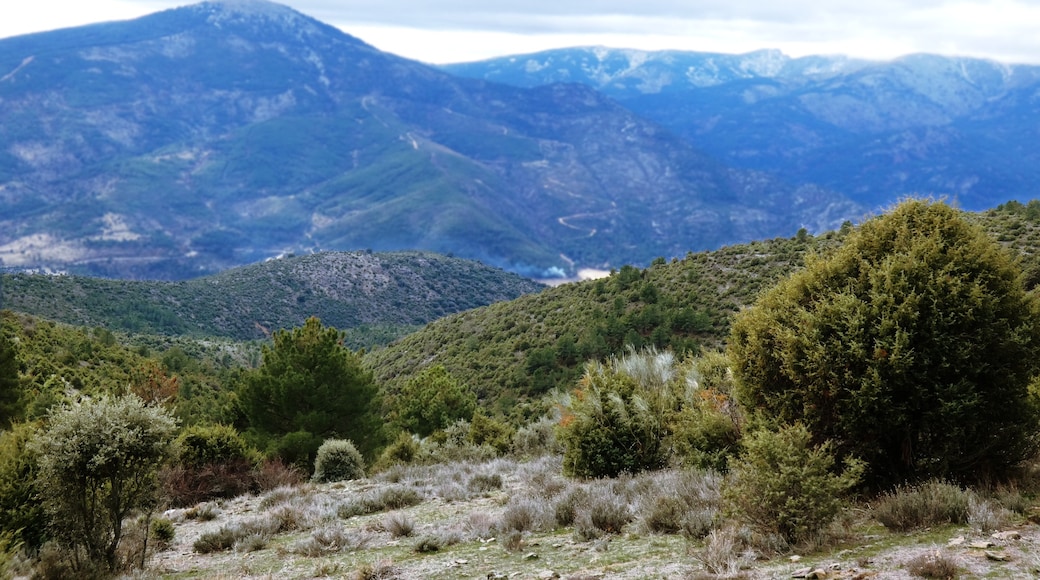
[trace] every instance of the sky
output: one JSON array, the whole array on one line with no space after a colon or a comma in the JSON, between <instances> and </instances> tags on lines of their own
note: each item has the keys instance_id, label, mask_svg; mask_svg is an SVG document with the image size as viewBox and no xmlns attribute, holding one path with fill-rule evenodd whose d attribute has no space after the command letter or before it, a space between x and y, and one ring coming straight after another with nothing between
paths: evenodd
<instances>
[{"instance_id":1,"label":"sky","mask_svg":"<svg viewBox=\"0 0 1040 580\"><path fill-rule=\"evenodd\" d=\"M819 54L886 60L918 52L994 59L1001 62L1040 64L1040 0L920 0L912 3L883 0L284 0L279 2L336 27L382 50L428 63L461 62L570 46L603 46L649 50L683 50L728 53L742 53L762 49L778 49L792 57ZM180 0L3 0L0 10L0 38L103 21L128 19L192 2Z\"/></svg>"}]
</instances>

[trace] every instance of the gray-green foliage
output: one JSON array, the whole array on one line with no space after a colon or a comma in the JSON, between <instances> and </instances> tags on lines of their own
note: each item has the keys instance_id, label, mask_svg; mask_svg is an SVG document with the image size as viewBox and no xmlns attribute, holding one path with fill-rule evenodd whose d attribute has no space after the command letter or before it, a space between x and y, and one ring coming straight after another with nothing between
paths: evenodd
<instances>
[{"instance_id":1,"label":"gray-green foliage","mask_svg":"<svg viewBox=\"0 0 1040 580\"><path fill-rule=\"evenodd\" d=\"M777 432L762 430L750 434L743 440L747 452L733 467L730 479L723 491L724 501L730 510L762 532L778 534L790 543L807 539L827 525L838 513L843 503L843 496L858 483L864 469L863 462L848 459L841 473L834 473L835 458L829 443L814 447L811 443L811 435L805 427L799 424L782 428Z\"/></svg>"},{"instance_id":2,"label":"gray-green foliage","mask_svg":"<svg viewBox=\"0 0 1040 580\"><path fill-rule=\"evenodd\" d=\"M805 268L779 283L734 320L729 352L738 380L737 397L760 426L803 421L817 442L831 439L839 456L856 456L868 461L872 482L881 485L931 477L975 478L1000 475L1037 450L1038 417L1036 401L1028 387L1040 364L1040 303L1035 295L1024 291L1018 266L1006 252L980 228L970 224L959 211L942 204L911 199L882 216L864 223L830 256L809 260Z\"/></svg>"},{"instance_id":3,"label":"gray-green foliage","mask_svg":"<svg viewBox=\"0 0 1040 580\"><path fill-rule=\"evenodd\" d=\"M364 477L364 461L362 456L351 441L347 440L331 439L326 441L318 448L312 480L316 482L328 482L359 479Z\"/></svg>"},{"instance_id":4,"label":"gray-green foliage","mask_svg":"<svg viewBox=\"0 0 1040 580\"><path fill-rule=\"evenodd\" d=\"M731 378L725 356L716 352L695 359L677 360L672 352L649 349L609 360L606 364L595 362L586 365L586 372L575 390L562 401L558 437L564 448L564 470L566 474L584 477L612 476L626 472L631 473L660 467L670 462L707 468L724 468L729 455L735 452L740 434L739 426L740 418L730 396Z\"/></svg>"},{"instance_id":5,"label":"gray-green foliage","mask_svg":"<svg viewBox=\"0 0 1040 580\"><path fill-rule=\"evenodd\" d=\"M154 508L157 488L156 472L167 454L176 426L175 421L165 408L147 406L135 395L82 400L59 408L53 412L48 426L31 441L30 448L39 458L37 485L51 524L52 537L75 554L83 554L93 564L112 571L117 568L117 548L122 538L123 522L134 510Z\"/></svg>"}]
</instances>

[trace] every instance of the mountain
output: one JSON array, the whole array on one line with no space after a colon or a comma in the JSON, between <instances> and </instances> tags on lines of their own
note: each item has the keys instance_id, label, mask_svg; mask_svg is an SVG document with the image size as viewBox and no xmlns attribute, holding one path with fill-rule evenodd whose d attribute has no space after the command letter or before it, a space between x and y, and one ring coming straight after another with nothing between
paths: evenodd
<instances>
[{"instance_id":1,"label":"mountain","mask_svg":"<svg viewBox=\"0 0 1040 580\"><path fill-rule=\"evenodd\" d=\"M508 415L539 414L546 410L533 402L558 385L574 385L588 360L603 360L630 347L668 349L681 355L725 346L733 315L786 275L803 266L806 254L826 254L840 244L848 230L844 228L814 236L804 234L734 245L711 251L691 253L678 260L656 262L644 270L626 266L606 278L572 283L441 318L391 344L367 353L366 361L388 393L397 392L408 380L430 365L442 364L461 383L471 386L481 399ZM1014 201L980 213L965 212L965 218L979 225L1019 258L1027 289L1040 288L1040 200L1025 205Z\"/></svg>"},{"instance_id":2,"label":"mountain","mask_svg":"<svg viewBox=\"0 0 1040 580\"><path fill-rule=\"evenodd\" d=\"M204 337L224 337L243 340L262 338L273 330L301 326L308 316L318 316L324 324L348 331L366 346L389 341L445 315L541 291L543 286L528 279L477 262L435 254L413 251L384 253L360 252L330 252L272 260L186 281L171 282L116 280L63 275L21 274L0 274L0 307L66 323L142 333Z\"/></svg>"},{"instance_id":3,"label":"mountain","mask_svg":"<svg viewBox=\"0 0 1040 580\"><path fill-rule=\"evenodd\" d=\"M168 279L189 278L295 251L424 249L475 259L532 277L563 276L583 267L609 268L765 236L789 235L802 226L817 231L863 214L863 207L818 186L786 184L759 172L733 169L583 84L559 84L528 89L463 78L377 50L355 38L283 6L258 0L227 0L177 8L132 20L0 39L0 261L9 268L41 268L101 276Z\"/></svg>"},{"instance_id":4,"label":"mountain","mask_svg":"<svg viewBox=\"0 0 1040 580\"><path fill-rule=\"evenodd\" d=\"M882 63L835 57L790 58L777 51L761 51L740 55L681 52L649 52L600 48L574 48L441 67L455 74L529 87L559 82L578 82L596 88L642 116L656 121L698 148L734 166L766 172L789 183L812 183L840 193L867 207L885 206L908 194L947 196L967 209L983 210L1009 199L1030 199L1037 195L1036 183L1040 175L1040 124L1040 67L1003 64L985 60L918 54Z\"/></svg>"}]
</instances>

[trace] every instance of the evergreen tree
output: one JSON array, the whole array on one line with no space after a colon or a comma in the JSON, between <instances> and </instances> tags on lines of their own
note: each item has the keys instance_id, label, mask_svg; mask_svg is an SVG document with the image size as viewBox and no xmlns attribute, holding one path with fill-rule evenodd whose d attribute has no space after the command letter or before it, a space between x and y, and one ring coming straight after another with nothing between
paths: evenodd
<instances>
[{"instance_id":1,"label":"evergreen tree","mask_svg":"<svg viewBox=\"0 0 1040 580\"><path fill-rule=\"evenodd\" d=\"M8 335L5 328L0 324L0 429L5 429L20 418L22 414L22 394L19 379L19 366L15 342Z\"/></svg>"},{"instance_id":2,"label":"evergreen tree","mask_svg":"<svg viewBox=\"0 0 1040 580\"><path fill-rule=\"evenodd\" d=\"M833 256L810 260L805 269L780 282L734 321L730 342L730 356L738 382L737 395L754 420L766 426L803 422L818 444L830 439L841 457L857 456L867 461L874 483L884 484L931 477L975 478L999 475L1037 450L1037 402L1028 387L1040 364L1040 307L1036 297L1025 292L1017 266L1002 248L953 209L941 203L912 200L854 230Z\"/></svg>"},{"instance_id":3,"label":"evergreen tree","mask_svg":"<svg viewBox=\"0 0 1040 580\"><path fill-rule=\"evenodd\" d=\"M317 318L311 317L300 328L275 332L272 346L263 348L263 361L260 367L245 378L239 393L242 409L252 434L268 449L309 470L312 465L318 448L325 439L336 438L353 440L364 454L371 456L382 440L376 411L377 388L371 372L363 368L360 355L343 346L343 334L334 328L325 328Z\"/></svg>"}]
</instances>

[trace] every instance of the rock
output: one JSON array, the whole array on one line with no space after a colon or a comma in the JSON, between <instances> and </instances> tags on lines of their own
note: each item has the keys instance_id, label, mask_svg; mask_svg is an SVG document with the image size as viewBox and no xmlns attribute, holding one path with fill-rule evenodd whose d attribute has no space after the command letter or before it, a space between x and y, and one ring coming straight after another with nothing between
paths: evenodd
<instances>
[{"instance_id":1,"label":"rock","mask_svg":"<svg viewBox=\"0 0 1040 580\"><path fill-rule=\"evenodd\" d=\"M791 578L806 578L812 571L812 567L804 567L806 568L801 568L793 572Z\"/></svg>"},{"instance_id":2,"label":"rock","mask_svg":"<svg viewBox=\"0 0 1040 580\"><path fill-rule=\"evenodd\" d=\"M1016 540L1021 539L1021 535L1019 532L1012 530L1008 531L1003 531L994 533L991 537L995 539L1004 541L1011 540Z\"/></svg>"},{"instance_id":3,"label":"rock","mask_svg":"<svg viewBox=\"0 0 1040 580\"><path fill-rule=\"evenodd\" d=\"M806 577L805 576L806 580L826 580L829 575L827 571L821 568L812 570Z\"/></svg>"},{"instance_id":4,"label":"rock","mask_svg":"<svg viewBox=\"0 0 1040 580\"><path fill-rule=\"evenodd\" d=\"M789 560L794 563L800 561L801 557L800 555L793 555L789 557Z\"/></svg>"},{"instance_id":5,"label":"rock","mask_svg":"<svg viewBox=\"0 0 1040 580\"><path fill-rule=\"evenodd\" d=\"M551 580L560 578L560 574L550 570L546 570L539 573L537 577L540 580Z\"/></svg>"},{"instance_id":6,"label":"rock","mask_svg":"<svg viewBox=\"0 0 1040 580\"><path fill-rule=\"evenodd\" d=\"M969 544L969 548L980 549L985 549L990 548L995 546L995 544L991 542L986 540L978 541Z\"/></svg>"},{"instance_id":7,"label":"rock","mask_svg":"<svg viewBox=\"0 0 1040 580\"><path fill-rule=\"evenodd\" d=\"M950 540L947 545L949 547L958 546L964 544L966 540L965 540L964 536L959 536Z\"/></svg>"},{"instance_id":8,"label":"rock","mask_svg":"<svg viewBox=\"0 0 1040 580\"><path fill-rule=\"evenodd\" d=\"M528 553L523 556L523 560L531 560L538 559L538 554L533 552L529 552L531 553Z\"/></svg>"},{"instance_id":9,"label":"rock","mask_svg":"<svg viewBox=\"0 0 1040 580\"><path fill-rule=\"evenodd\" d=\"M987 559L994 561L1010 561L1011 557L1007 554L992 551L988 550L984 552Z\"/></svg>"}]
</instances>

